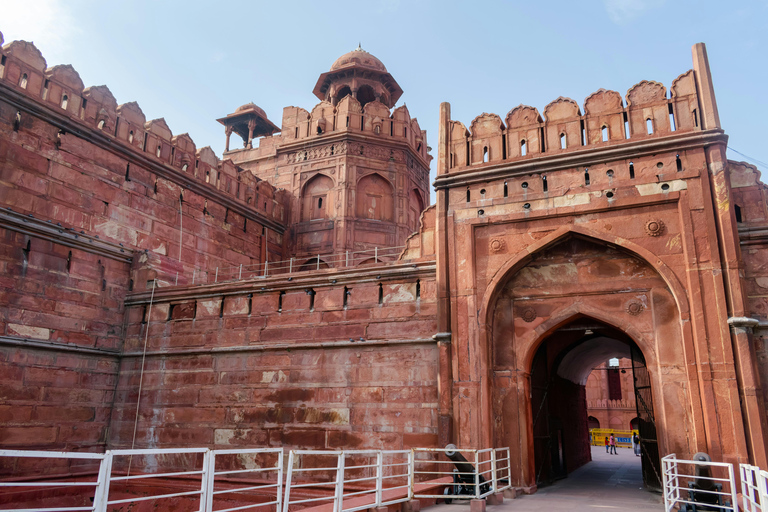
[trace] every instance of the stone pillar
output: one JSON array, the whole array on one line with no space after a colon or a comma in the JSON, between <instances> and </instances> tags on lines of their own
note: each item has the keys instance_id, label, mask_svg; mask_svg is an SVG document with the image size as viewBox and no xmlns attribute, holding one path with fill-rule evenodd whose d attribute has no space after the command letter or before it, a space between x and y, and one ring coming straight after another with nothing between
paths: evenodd
<instances>
[{"instance_id":1,"label":"stone pillar","mask_svg":"<svg viewBox=\"0 0 768 512\"><path fill-rule=\"evenodd\" d=\"M697 92L701 109L701 128L706 130L720 128L720 122L707 55L705 43L697 43L692 47L694 77L695 77Z\"/></svg>"},{"instance_id":2,"label":"stone pillar","mask_svg":"<svg viewBox=\"0 0 768 512\"><path fill-rule=\"evenodd\" d=\"M230 138L233 131L233 126L229 125L225 127L226 140L225 147L225 151L229 152L230 146Z\"/></svg>"},{"instance_id":3,"label":"stone pillar","mask_svg":"<svg viewBox=\"0 0 768 512\"><path fill-rule=\"evenodd\" d=\"M254 131L256 126L256 122L255 119L250 119L248 122L248 138L246 147L249 149L252 148L252 144L253 134Z\"/></svg>"}]
</instances>

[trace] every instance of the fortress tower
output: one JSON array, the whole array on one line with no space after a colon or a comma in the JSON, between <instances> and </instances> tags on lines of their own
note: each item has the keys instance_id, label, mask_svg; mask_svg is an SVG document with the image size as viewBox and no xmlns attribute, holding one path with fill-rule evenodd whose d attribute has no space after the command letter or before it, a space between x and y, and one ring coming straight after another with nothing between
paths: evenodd
<instances>
[{"instance_id":1,"label":"fortress tower","mask_svg":"<svg viewBox=\"0 0 768 512\"><path fill-rule=\"evenodd\" d=\"M322 256L333 254L402 246L410 235L418 230L420 215L429 201L428 185L430 156L426 142L426 133L410 115L405 105L394 108L403 91L380 60L359 47L335 60L328 72L321 74L313 91L321 101L310 111L294 106L284 108L281 130L272 124L261 109L253 104L243 105L236 112L218 120L224 125L227 136L226 158L276 187L288 190L291 200L287 221L290 231L285 250L307 265L338 266ZM355 254L351 261L355 264L394 259L399 250ZM244 143L243 149L229 149L231 132L242 136Z\"/></svg>"}]
</instances>

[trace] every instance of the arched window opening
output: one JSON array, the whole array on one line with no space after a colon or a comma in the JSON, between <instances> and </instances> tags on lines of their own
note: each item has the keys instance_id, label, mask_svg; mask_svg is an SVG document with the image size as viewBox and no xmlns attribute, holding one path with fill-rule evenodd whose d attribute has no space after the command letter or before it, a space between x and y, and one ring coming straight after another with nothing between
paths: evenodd
<instances>
[{"instance_id":1,"label":"arched window opening","mask_svg":"<svg viewBox=\"0 0 768 512\"><path fill-rule=\"evenodd\" d=\"M592 416L588 416L588 427L590 430L593 429L599 429L600 427L600 423L598 419Z\"/></svg>"},{"instance_id":2,"label":"arched window opening","mask_svg":"<svg viewBox=\"0 0 768 512\"><path fill-rule=\"evenodd\" d=\"M682 166L682 162L678 153L676 156L676 167L678 172L682 171L683 170Z\"/></svg>"},{"instance_id":3,"label":"arched window opening","mask_svg":"<svg viewBox=\"0 0 768 512\"><path fill-rule=\"evenodd\" d=\"M103 119L99 121L97 127L99 130L103 130L103 129L105 125L105 120Z\"/></svg>"},{"instance_id":4,"label":"arched window opening","mask_svg":"<svg viewBox=\"0 0 768 512\"><path fill-rule=\"evenodd\" d=\"M609 140L608 127L605 125L603 125L601 129L602 137L602 141L605 142Z\"/></svg>"},{"instance_id":5,"label":"arched window opening","mask_svg":"<svg viewBox=\"0 0 768 512\"><path fill-rule=\"evenodd\" d=\"M734 210L735 214L736 222L740 223L743 222L742 211L741 207L738 205L734 205Z\"/></svg>"},{"instance_id":6,"label":"arched window opening","mask_svg":"<svg viewBox=\"0 0 768 512\"><path fill-rule=\"evenodd\" d=\"M368 85L362 85L357 92L356 98L360 102L361 106L365 106L368 103L375 101L375 93L372 87Z\"/></svg>"},{"instance_id":7,"label":"arched window opening","mask_svg":"<svg viewBox=\"0 0 768 512\"><path fill-rule=\"evenodd\" d=\"M567 142L566 135L563 133L561 133L560 136L560 145L561 149L566 149L567 147Z\"/></svg>"},{"instance_id":8,"label":"arched window opening","mask_svg":"<svg viewBox=\"0 0 768 512\"><path fill-rule=\"evenodd\" d=\"M128 137L128 142L131 143L133 142L134 138L134 132L132 131L130 131Z\"/></svg>"},{"instance_id":9,"label":"arched window opening","mask_svg":"<svg viewBox=\"0 0 768 512\"><path fill-rule=\"evenodd\" d=\"M344 86L337 92L335 97L336 101L337 102L349 95L351 95L351 90L349 86Z\"/></svg>"},{"instance_id":10,"label":"arched window opening","mask_svg":"<svg viewBox=\"0 0 768 512\"><path fill-rule=\"evenodd\" d=\"M316 131L317 135L321 135L323 132L323 130L321 126L319 124L316 129Z\"/></svg>"},{"instance_id":11,"label":"arched window opening","mask_svg":"<svg viewBox=\"0 0 768 512\"><path fill-rule=\"evenodd\" d=\"M374 133L378 135L380 134L381 129L380 125L375 125L374 128Z\"/></svg>"},{"instance_id":12,"label":"arched window opening","mask_svg":"<svg viewBox=\"0 0 768 512\"><path fill-rule=\"evenodd\" d=\"M653 120L652 122L651 118L647 118L649 119L646 119L646 124L647 134L650 135L654 133L653 124Z\"/></svg>"},{"instance_id":13,"label":"arched window opening","mask_svg":"<svg viewBox=\"0 0 768 512\"><path fill-rule=\"evenodd\" d=\"M503 187L503 197L508 197L508 184L505 180Z\"/></svg>"},{"instance_id":14,"label":"arched window opening","mask_svg":"<svg viewBox=\"0 0 768 512\"><path fill-rule=\"evenodd\" d=\"M24 73L21 78L19 84L20 88L25 89L27 88L28 80L28 75L25 73Z\"/></svg>"},{"instance_id":15,"label":"arched window opening","mask_svg":"<svg viewBox=\"0 0 768 512\"><path fill-rule=\"evenodd\" d=\"M471 197L470 193L470 189L468 187L466 190L466 202L470 202Z\"/></svg>"},{"instance_id":16,"label":"arched window opening","mask_svg":"<svg viewBox=\"0 0 768 512\"><path fill-rule=\"evenodd\" d=\"M379 175L374 173L364 177L357 183L356 204L356 216L361 219L365 219L383 221L390 221L394 220L394 191L389 181Z\"/></svg>"},{"instance_id":17,"label":"arched window opening","mask_svg":"<svg viewBox=\"0 0 768 512\"><path fill-rule=\"evenodd\" d=\"M161 156L162 146L160 145L158 145L156 149L156 156L159 157Z\"/></svg>"},{"instance_id":18,"label":"arched window opening","mask_svg":"<svg viewBox=\"0 0 768 512\"><path fill-rule=\"evenodd\" d=\"M302 192L302 198L301 221L308 221L324 219L330 217L327 211L328 205L327 197L334 185L332 179L322 174L318 174L306 183Z\"/></svg>"},{"instance_id":19,"label":"arched window opening","mask_svg":"<svg viewBox=\"0 0 768 512\"><path fill-rule=\"evenodd\" d=\"M634 179L635 177L635 171L634 167L633 162L630 162L629 165L629 175L630 179Z\"/></svg>"},{"instance_id":20,"label":"arched window opening","mask_svg":"<svg viewBox=\"0 0 768 512\"><path fill-rule=\"evenodd\" d=\"M205 181L206 183L210 183L210 170L206 170L206 174Z\"/></svg>"},{"instance_id":21,"label":"arched window opening","mask_svg":"<svg viewBox=\"0 0 768 512\"><path fill-rule=\"evenodd\" d=\"M378 304L383 304L384 295L383 294L383 286L380 282L379 284L378 289Z\"/></svg>"},{"instance_id":22,"label":"arched window opening","mask_svg":"<svg viewBox=\"0 0 768 512\"><path fill-rule=\"evenodd\" d=\"M489 154L488 147L486 146L484 146L483 151L483 162L485 163L489 161Z\"/></svg>"},{"instance_id":23,"label":"arched window opening","mask_svg":"<svg viewBox=\"0 0 768 512\"><path fill-rule=\"evenodd\" d=\"M676 126L674 114L673 106L671 103L668 105L669 109L669 116L670 126L672 131L676 131Z\"/></svg>"},{"instance_id":24,"label":"arched window opening","mask_svg":"<svg viewBox=\"0 0 768 512\"><path fill-rule=\"evenodd\" d=\"M416 300L420 300L421 296L421 289L420 280L417 280L416 285L416 291L415 289L416 296Z\"/></svg>"},{"instance_id":25,"label":"arched window opening","mask_svg":"<svg viewBox=\"0 0 768 512\"><path fill-rule=\"evenodd\" d=\"M188 164L186 163L184 163L181 168L182 171L186 172L188 169Z\"/></svg>"},{"instance_id":26,"label":"arched window opening","mask_svg":"<svg viewBox=\"0 0 768 512\"><path fill-rule=\"evenodd\" d=\"M543 192L547 192L548 190L548 184L546 175L542 175L542 182Z\"/></svg>"},{"instance_id":27,"label":"arched window opening","mask_svg":"<svg viewBox=\"0 0 768 512\"><path fill-rule=\"evenodd\" d=\"M584 174L585 185L588 186L590 185L590 178L588 168L586 168Z\"/></svg>"},{"instance_id":28,"label":"arched window opening","mask_svg":"<svg viewBox=\"0 0 768 512\"><path fill-rule=\"evenodd\" d=\"M527 146L526 141L524 138L520 143L520 150L521 156L526 156L527 154Z\"/></svg>"},{"instance_id":29,"label":"arched window opening","mask_svg":"<svg viewBox=\"0 0 768 512\"><path fill-rule=\"evenodd\" d=\"M64 94L62 97L61 104L61 108L65 110L67 109L68 103L68 99L69 101L68 95Z\"/></svg>"}]
</instances>

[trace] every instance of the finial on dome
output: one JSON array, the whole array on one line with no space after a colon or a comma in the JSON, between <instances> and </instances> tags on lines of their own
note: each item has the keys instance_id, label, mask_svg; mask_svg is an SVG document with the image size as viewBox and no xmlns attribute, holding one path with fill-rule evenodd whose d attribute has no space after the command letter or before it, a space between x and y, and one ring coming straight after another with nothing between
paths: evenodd
<instances>
[{"instance_id":1,"label":"finial on dome","mask_svg":"<svg viewBox=\"0 0 768 512\"><path fill-rule=\"evenodd\" d=\"M361 42L359 42L357 50L360 51L362 51Z\"/></svg>"}]
</instances>

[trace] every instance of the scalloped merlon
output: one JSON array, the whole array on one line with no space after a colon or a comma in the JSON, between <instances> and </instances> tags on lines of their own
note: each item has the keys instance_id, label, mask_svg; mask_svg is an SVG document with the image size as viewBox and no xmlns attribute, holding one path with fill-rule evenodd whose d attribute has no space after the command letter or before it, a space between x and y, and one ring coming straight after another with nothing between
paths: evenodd
<instances>
[{"instance_id":1,"label":"scalloped merlon","mask_svg":"<svg viewBox=\"0 0 768 512\"><path fill-rule=\"evenodd\" d=\"M575 118L581 115L580 109L578 104L574 99L561 96L548 104L544 110L544 116L547 122L555 120L561 120Z\"/></svg>"},{"instance_id":2,"label":"scalloped merlon","mask_svg":"<svg viewBox=\"0 0 768 512\"><path fill-rule=\"evenodd\" d=\"M146 122L144 126L146 130L167 140L170 141L173 136L171 129L168 126L164 118L158 118Z\"/></svg>"},{"instance_id":3,"label":"scalloped merlon","mask_svg":"<svg viewBox=\"0 0 768 512\"><path fill-rule=\"evenodd\" d=\"M407 121L411 119L410 113L406 105L404 104L394 110L391 117L394 119Z\"/></svg>"},{"instance_id":4,"label":"scalloped merlon","mask_svg":"<svg viewBox=\"0 0 768 512\"><path fill-rule=\"evenodd\" d=\"M118 106L116 111L119 116L135 124L143 126L146 121L146 117L136 101L125 103Z\"/></svg>"},{"instance_id":5,"label":"scalloped merlon","mask_svg":"<svg viewBox=\"0 0 768 512\"><path fill-rule=\"evenodd\" d=\"M496 135L501 135L504 128L504 124L501 119L497 114L489 113L484 113L474 118L470 125L470 131L473 137L491 136Z\"/></svg>"},{"instance_id":6,"label":"scalloped merlon","mask_svg":"<svg viewBox=\"0 0 768 512\"><path fill-rule=\"evenodd\" d=\"M586 115L591 115L603 113L613 113L622 111L623 107L623 101L620 93L616 91L601 88L587 97L584 102L584 110Z\"/></svg>"},{"instance_id":7,"label":"scalloped merlon","mask_svg":"<svg viewBox=\"0 0 768 512\"><path fill-rule=\"evenodd\" d=\"M544 121L536 108L531 106L520 104L509 111L505 117L507 128L517 128L541 123Z\"/></svg>"},{"instance_id":8,"label":"scalloped merlon","mask_svg":"<svg viewBox=\"0 0 768 512\"><path fill-rule=\"evenodd\" d=\"M672 82L672 86L670 87L671 97L677 97L696 94L696 89L693 70L689 70L686 72L681 74Z\"/></svg>"},{"instance_id":9,"label":"scalloped merlon","mask_svg":"<svg viewBox=\"0 0 768 512\"><path fill-rule=\"evenodd\" d=\"M338 102L336 109L337 112L343 112L362 113L362 107L359 101L352 96L348 95Z\"/></svg>"},{"instance_id":10,"label":"scalloped merlon","mask_svg":"<svg viewBox=\"0 0 768 512\"><path fill-rule=\"evenodd\" d=\"M184 133L179 135L174 136L171 140L173 145L177 147L179 150L190 153L196 153L196 146L190 135L188 133Z\"/></svg>"},{"instance_id":11,"label":"scalloped merlon","mask_svg":"<svg viewBox=\"0 0 768 512\"><path fill-rule=\"evenodd\" d=\"M112 111L116 111L117 107L117 101L109 89L106 85L101 85L97 86L92 86L88 87L83 90L83 96L88 99L91 99L95 102L103 105L107 107Z\"/></svg>"},{"instance_id":12,"label":"scalloped merlon","mask_svg":"<svg viewBox=\"0 0 768 512\"><path fill-rule=\"evenodd\" d=\"M450 136L451 140L455 140L462 139L468 137L470 133L462 122L454 120L449 122L449 128Z\"/></svg>"},{"instance_id":13,"label":"scalloped merlon","mask_svg":"<svg viewBox=\"0 0 768 512\"><path fill-rule=\"evenodd\" d=\"M213 167L218 167L219 160L215 153L210 146L206 146L197 150L196 156L197 154L198 159L208 164Z\"/></svg>"},{"instance_id":14,"label":"scalloped merlon","mask_svg":"<svg viewBox=\"0 0 768 512\"><path fill-rule=\"evenodd\" d=\"M20 60L31 67L43 73L47 67L46 61L39 49L35 46L33 42L29 42L21 40L16 40L3 47L3 50L6 55L12 56Z\"/></svg>"},{"instance_id":15,"label":"scalloped merlon","mask_svg":"<svg viewBox=\"0 0 768 512\"><path fill-rule=\"evenodd\" d=\"M326 101L321 101L313 107L310 116L311 119L318 119L322 118L326 116L332 116L335 110L334 106L330 102Z\"/></svg>"},{"instance_id":16,"label":"scalloped merlon","mask_svg":"<svg viewBox=\"0 0 768 512\"><path fill-rule=\"evenodd\" d=\"M378 100L375 100L368 103L363 107L363 111L366 115L379 116L389 118L390 114L389 108Z\"/></svg>"},{"instance_id":17,"label":"scalloped merlon","mask_svg":"<svg viewBox=\"0 0 768 512\"><path fill-rule=\"evenodd\" d=\"M57 65L46 69L44 74L47 79L50 79L63 85L69 88L74 92L81 94L84 88L84 85L78 72L70 65L66 64L67 65Z\"/></svg>"},{"instance_id":18,"label":"scalloped merlon","mask_svg":"<svg viewBox=\"0 0 768 512\"><path fill-rule=\"evenodd\" d=\"M741 161L728 160L727 163L729 170L731 185L732 188L738 188L757 185L766 186L761 181L761 173L756 166L747 162Z\"/></svg>"},{"instance_id":19,"label":"scalloped merlon","mask_svg":"<svg viewBox=\"0 0 768 512\"><path fill-rule=\"evenodd\" d=\"M626 95L627 106L637 106L651 104L666 101L666 89L664 85L658 82L643 80L629 89Z\"/></svg>"}]
</instances>

